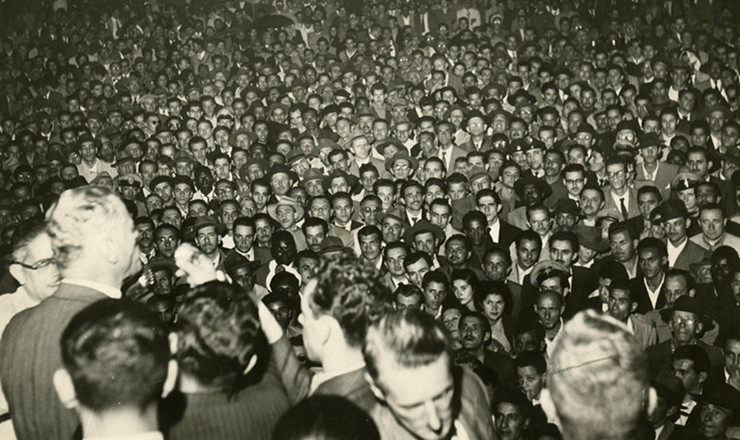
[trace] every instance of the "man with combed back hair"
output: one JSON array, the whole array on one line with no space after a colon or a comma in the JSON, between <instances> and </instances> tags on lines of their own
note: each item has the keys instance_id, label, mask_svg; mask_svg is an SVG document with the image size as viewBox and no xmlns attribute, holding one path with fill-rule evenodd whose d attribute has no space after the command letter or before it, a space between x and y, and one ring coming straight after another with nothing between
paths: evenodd
<instances>
[{"instance_id":1,"label":"man with combed back hair","mask_svg":"<svg viewBox=\"0 0 740 440\"><path fill-rule=\"evenodd\" d=\"M383 439L403 440L408 439L439 440L453 437L474 440L485 440L498 439L492 423L490 406L482 382L468 369L459 370L453 367L449 342L441 325L429 314L421 310L407 309L388 314L369 329L363 350L371 388L379 402L370 412L377 425Z\"/></svg>"},{"instance_id":2,"label":"man with combed back hair","mask_svg":"<svg viewBox=\"0 0 740 440\"><path fill-rule=\"evenodd\" d=\"M45 299L36 307L23 311L12 319L5 331L0 346L0 376L13 418L13 422L18 438L32 440L44 440L52 438L70 438L78 424L75 413L61 405L54 392L51 377L62 365L59 347L59 336L75 314L88 305L101 299L121 297L120 287L126 277L138 272L141 263L138 258L134 224L121 199L109 189L98 186L85 186L64 192L55 206L47 212L48 231L62 280L59 287L53 295Z\"/></svg>"},{"instance_id":3,"label":"man with combed back hair","mask_svg":"<svg viewBox=\"0 0 740 440\"><path fill-rule=\"evenodd\" d=\"M63 367L54 373L53 383L60 400L65 407L74 409L80 417L84 438L132 438L155 440L164 439L158 429L157 410L160 398L165 396L173 389L177 376L177 363L170 359L170 345L167 328L158 320L157 316L143 305L129 300L104 299L85 308L72 319L62 335L61 348Z\"/></svg>"},{"instance_id":4,"label":"man with combed back hair","mask_svg":"<svg viewBox=\"0 0 740 440\"><path fill-rule=\"evenodd\" d=\"M589 310L578 314L567 324L551 356L548 375L548 386L557 414L562 425L563 438L575 440L625 440L635 438L633 433L648 403L649 389L649 369L646 355L641 345L628 331L626 327L613 318Z\"/></svg>"}]
</instances>

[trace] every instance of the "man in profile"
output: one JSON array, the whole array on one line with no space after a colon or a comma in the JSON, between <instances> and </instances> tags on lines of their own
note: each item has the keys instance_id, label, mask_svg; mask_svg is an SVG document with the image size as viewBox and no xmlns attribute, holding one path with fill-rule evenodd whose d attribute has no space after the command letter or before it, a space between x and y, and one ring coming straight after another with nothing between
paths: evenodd
<instances>
[{"instance_id":1,"label":"man in profile","mask_svg":"<svg viewBox=\"0 0 740 440\"><path fill-rule=\"evenodd\" d=\"M58 344L59 336L75 314L90 304L106 298L120 298L122 281L140 269L134 224L125 206L118 196L107 188L96 186L86 186L63 192L57 205L47 213L48 231L62 280L55 293L35 307L24 311L14 317L5 330L0 347L0 376L13 418L14 427L19 439L71 438L78 423L75 413L61 405L54 392L51 377L62 365Z\"/></svg>"},{"instance_id":2,"label":"man in profile","mask_svg":"<svg viewBox=\"0 0 740 440\"><path fill-rule=\"evenodd\" d=\"M565 327L562 335L552 354L548 375L548 387L563 429L563 438L575 440L624 440L635 438L632 433L643 415L648 395L649 367L644 350L638 341L627 331L626 327L610 317L589 310L577 314Z\"/></svg>"},{"instance_id":3,"label":"man in profile","mask_svg":"<svg viewBox=\"0 0 740 440\"><path fill-rule=\"evenodd\" d=\"M381 438L438 440L448 438L454 431L458 438L468 438L472 440L496 439L487 397L480 379L466 369L454 370L447 338L441 324L437 323L431 315L419 310L409 309L388 314L369 329L363 350L371 389L380 402L370 412L381 434Z\"/></svg>"},{"instance_id":4,"label":"man in profile","mask_svg":"<svg viewBox=\"0 0 740 440\"><path fill-rule=\"evenodd\" d=\"M158 434L157 411L159 399L167 395L174 387L177 375L177 363L170 359L170 347L167 328L143 305L127 300L104 299L85 308L72 319L62 335L61 348L63 367L54 373L53 382L60 400L64 406L75 410L80 418L85 438L106 438L110 437L143 438L155 438Z\"/></svg>"}]
</instances>

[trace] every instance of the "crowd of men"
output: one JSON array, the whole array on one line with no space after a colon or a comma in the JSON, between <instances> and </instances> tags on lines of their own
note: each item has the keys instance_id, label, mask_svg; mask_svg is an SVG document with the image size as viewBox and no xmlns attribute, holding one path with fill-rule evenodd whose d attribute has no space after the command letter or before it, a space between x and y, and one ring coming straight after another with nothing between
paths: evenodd
<instances>
[{"instance_id":1,"label":"crowd of men","mask_svg":"<svg viewBox=\"0 0 740 440\"><path fill-rule=\"evenodd\" d=\"M731 0L367 1L266 0L115 3L58 0L31 11L2 4L6 25L0 47L0 273L0 438L243 439L418 439L433 440L740 439L740 74L738 63L740 7Z\"/></svg>"}]
</instances>

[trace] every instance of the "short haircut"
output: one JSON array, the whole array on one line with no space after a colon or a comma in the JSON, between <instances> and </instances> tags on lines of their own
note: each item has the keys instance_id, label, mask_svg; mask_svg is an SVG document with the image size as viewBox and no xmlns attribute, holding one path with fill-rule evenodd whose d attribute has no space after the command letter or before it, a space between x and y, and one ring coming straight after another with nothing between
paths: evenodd
<instances>
[{"instance_id":1,"label":"short haircut","mask_svg":"<svg viewBox=\"0 0 740 440\"><path fill-rule=\"evenodd\" d=\"M662 202L663 199L659 189L655 186L651 185L647 185L642 187L638 190L637 194L638 200L641 195L648 194L653 194L656 198L658 202Z\"/></svg>"},{"instance_id":2,"label":"short haircut","mask_svg":"<svg viewBox=\"0 0 740 440\"><path fill-rule=\"evenodd\" d=\"M495 414L498 406L502 404L510 404L518 408L523 419L532 421L533 413L533 405L524 393L518 389L505 387L497 391L495 404L493 408L492 408Z\"/></svg>"},{"instance_id":3,"label":"short haircut","mask_svg":"<svg viewBox=\"0 0 740 440\"><path fill-rule=\"evenodd\" d=\"M553 233L549 239L548 243L550 247L557 241L565 241L569 242L572 246L573 251L576 252L579 250L579 241L575 233L571 231L562 230L557 232Z\"/></svg>"},{"instance_id":4,"label":"short haircut","mask_svg":"<svg viewBox=\"0 0 740 440\"><path fill-rule=\"evenodd\" d=\"M614 236L626 232L630 240L634 240L637 239L637 235L635 231L631 228L627 222L622 221L618 221L610 225L608 233L610 240Z\"/></svg>"},{"instance_id":5,"label":"short haircut","mask_svg":"<svg viewBox=\"0 0 740 440\"><path fill-rule=\"evenodd\" d=\"M388 289L383 281L381 272L354 256L343 254L336 258L325 262L317 273L316 277L318 282L314 291L309 300L310 309L316 317L328 315L336 319L343 331L345 339L350 346L359 347L364 341L368 326L378 318L387 308L384 299L389 297Z\"/></svg>"},{"instance_id":6,"label":"short haircut","mask_svg":"<svg viewBox=\"0 0 740 440\"><path fill-rule=\"evenodd\" d=\"M116 193L106 187L98 186L84 186L66 191L60 196L59 202L47 213L48 226L47 230L52 240L55 258L60 269L66 269L80 257L86 247L98 246L95 239L91 240L90 231L96 231L95 236L105 237L106 233L120 226L122 221L131 222L127 209Z\"/></svg>"},{"instance_id":7,"label":"short haircut","mask_svg":"<svg viewBox=\"0 0 740 440\"><path fill-rule=\"evenodd\" d=\"M693 363L693 370L697 373L705 373L710 374L712 366L708 355L704 349L696 345L684 345L686 346L677 347L673 354L673 360L691 360Z\"/></svg>"},{"instance_id":8,"label":"short haircut","mask_svg":"<svg viewBox=\"0 0 740 440\"><path fill-rule=\"evenodd\" d=\"M542 375L547 372L547 363L545 359L544 354L540 352L530 351L523 351L517 355L516 362L516 367L521 368L531 366L535 368L538 374Z\"/></svg>"},{"instance_id":9,"label":"short haircut","mask_svg":"<svg viewBox=\"0 0 740 440\"><path fill-rule=\"evenodd\" d=\"M450 283L446 275L440 271L434 270L436 271L430 271L425 274L422 280L422 289L426 288L430 283L434 283L443 284L445 291L449 291Z\"/></svg>"},{"instance_id":10,"label":"short haircut","mask_svg":"<svg viewBox=\"0 0 740 440\"><path fill-rule=\"evenodd\" d=\"M638 254L643 251L651 250L657 253L659 257L667 257L667 247L665 243L661 240L653 237L646 237L639 241L636 250Z\"/></svg>"},{"instance_id":11,"label":"short haircut","mask_svg":"<svg viewBox=\"0 0 740 440\"><path fill-rule=\"evenodd\" d=\"M239 216L234 222L234 226L233 224L234 230L235 230L237 226L243 226L252 228L253 231L256 231L256 228L253 217L243 216Z\"/></svg>"},{"instance_id":12,"label":"short haircut","mask_svg":"<svg viewBox=\"0 0 740 440\"><path fill-rule=\"evenodd\" d=\"M432 265L432 261L430 256L425 252L419 251L408 254L404 260L403 264L404 268L406 268L416 263L420 260L424 260L428 265L431 270Z\"/></svg>"},{"instance_id":13,"label":"short haircut","mask_svg":"<svg viewBox=\"0 0 740 440\"><path fill-rule=\"evenodd\" d=\"M462 223L464 229L468 227L473 221L478 221L486 227L487 223L486 216L482 212L477 210L473 210L466 213L463 217Z\"/></svg>"},{"instance_id":14,"label":"short haircut","mask_svg":"<svg viewBox=\"0 0 740 440\"><path fill-rule=\"evenodd\" d=\"M578 314L566 324L550 358L550 368L548 374L548 388L563 428L563 437L577 439L614 438L630 438L629 433L641 417L650 376L647 355L641 345L623 324L608 316L599 314L591 309Z\"/></svg>"},{"instance_id":15,"label":"short haircut","mask_svg":"<svg viewBox=\"0 0 740 440\"><path fill-rule=\"evenodd\" d=\"M724 218L726 217L726 213L724 207L718 203L708 203L700 207L700 211L699 215L703 214L704 212L711 211L719 211L722 215L723 219Z\"/></svg>"},{"instance_id":16,"label":"short haircut","mask_svg":"<svg viewBox=\"0 0 740 440\"><path fill-rule=\"evenodd\" d=\"M465 318L473 317L479 320L481 324L481 328L484 333L491 333L491 326L488 320L481 312L475 311L466 310L462 315L458 323L458 326L461 326Z\"/></svg>"},{"instance_id":17,"label":"short haircut","mask_svg":"<svg viewBox=\"0 0 740 440\"><path fill-rule=\"evenodd\" d=\"M483 265L492 255L498 255L504 258L507 266L511 266L513 263L509 250L499 246L491 246L484 252L483 257Z\"/></svg>"},{"instance_id":18,"label":"short haircut","mask_svg":"<svg viewBox=\"0 0 740 440\"><path fill-rule=\"evenodd\" d=\"M313 227L321 227L324 233L327 234L329 230L329 226L325 220L317 217L307 217L302 226L301 227L302 233L306 234L307 229Z\"/></svg>"},{"instance_id":19,"label":"short haircut","mask_svg":"<svg viewBox=\"0 0 740 440\"><path fill-rule=\"evenodd\" d=\"M422 310L409 309L388 313L380 321L369 328L363 348L363 354L369 374L382 389L383 385L378 379L380 375L379 366L385 361L404 368L416 368L426 366L436 361L441 357L447 354L452 369L450 347L445 331L433 316ZM385 374L392 374L392 371L386 371Z\"/></svg>"},{"instance_id":20,"label":"short haircut","mask_svg":"<svg viewBox=\"0 0 740 440\"><path fill-rule=\"evenodd\" d=\"M234 385L257 353L258 342L262 336L257 306L250 298L240 293L239 288L223 282L213 281L196 287L188 292L178 307L178 321L177 325L178 345L176 356L181 369L202 384L225 391L233 389Z\"/></svg>"},{"instance_id":21,"label":"short haircut","mask_svg":"<svg viewBox=\"0 0 740 440\"><path fill-rule=\"evenodd\" d=\"M363 227L358 231L358 240L361 238L370 236L375 235L379 241L382 241L382 233L380 229L376 226L372 225L367 225Z\"/></svg>"},{"instance_id":22,"label":"short haircut","mask_svg":"<svg viewBox=\"0 0 740 440\"><path fill-rule=\"evenodd\" d=\"M384 258L385 257L387 257L389 252L392 250L397 249L403 249L407 255L409 254L410 250L409 246L404 242L400 241L392 241L394 242L387 243L383 251Z\"/></svg>"},{"instance_id":23,"label":"short haircut","mask_svg":"<svg viewBox=\"0 0 740 440\"><path fill-rule=\"evenodd\" d=\"M77 398L81 405L99 414L107 410L116 410L122 407L132 407L142 411L159 399L166 379L170 354L168 331L153 312L149 311L144 305L125 299L103 299L84 308L73 317L63 332L61 339L61 354L64 367L71 377Z\"/></svg>"},{"instance_id":24,"label":"short haircut","mask_svg":"<svg viewBox=\"0 0 740 440\"><path fill-rule=\"evenodd\" d=\"M300 402L285 413L278 422L272 437L273 440L296 440L312 438L319 439L345 439L368 440L379 440L380 436L377 426L367 414L355 404L341 396L316 394Z\"/></svg>"},{"instance_id":25,"label":"short haircut","mask_svg":"<svg viewBox=\"0 0 740 440\"><path fill-rule=\"evenodd\" d=\"M541 250L542 246L542 240L538 233L528 229L520 232L516 235L515 240L515 245L517 249L521 247L524 241L532 241L538 244L538 246Z\"/></svg>"},{"instance_id":26,"label":"short haircut","mask_svg":"<svg viewBox=\"0 0 740 440\"><path fill-rule=\"evenodd\" d=\"M629 297L631 302L636 302L637 300L634 288L632 284L628 280L618 279L612 281L608 289L610 293L615 290L621 290L629 293Z\"/></svg>"},{"instance_id":27,"label":"short haircut","mask_svg":"<svg viewBox=\"0 0 740 440\"><path fill-rule=\"evenodd\" d=\"M695 282L693 278L689 272L684 270L674 268L667 271L665 275L666 280L673 278L683 278L685 282L687 291L693 290L696 286Z\"/></svg>"},{"instance_id":28,"label":"short haircut","mask_svg":"<svg viewBox=\"0 0 740 440\"><path fill-rule=\"evenodd\" d=\"M38 237L46 233L46 225L44 222L34 221L27 221L19 224L12 238L12 260L18 262L25 260L29 253L28 245Z\"/></svg>"},{"instance_id":29,"label":"short haircut","mask_svg":"<svg viewBox=\"0 0 740 440\"><path fill-rule=\"evenodd\" d=\"M497 205L501 205L501 200L499 195L494 190L490 189L481 189L476 195L476 204L477 206L480 202L481 198L488 196L493 198L495 202Z\"/></svg>"}]
</instances>

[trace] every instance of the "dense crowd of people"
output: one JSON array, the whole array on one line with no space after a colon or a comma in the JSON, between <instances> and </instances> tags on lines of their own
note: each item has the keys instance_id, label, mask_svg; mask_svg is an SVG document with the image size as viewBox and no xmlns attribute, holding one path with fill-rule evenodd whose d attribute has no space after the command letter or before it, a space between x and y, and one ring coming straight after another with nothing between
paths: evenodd
<instances>
[{"instance_id":1,"label":"dense crowd of people","mask_svg":"<svg viewBox=\"0 0 740 440\"><path fill-rule=\"evenodd\" d=\"M434 440L740 439L740 74L738 63L740 6L733 0L460 0L295 1L270 0L106 2L55 0L28 9L11 0L0 5L4 23L0 54L0 353L0 439L69 439L415 439Z\"/></svg>"}]
</instances>

